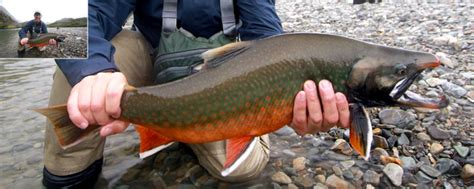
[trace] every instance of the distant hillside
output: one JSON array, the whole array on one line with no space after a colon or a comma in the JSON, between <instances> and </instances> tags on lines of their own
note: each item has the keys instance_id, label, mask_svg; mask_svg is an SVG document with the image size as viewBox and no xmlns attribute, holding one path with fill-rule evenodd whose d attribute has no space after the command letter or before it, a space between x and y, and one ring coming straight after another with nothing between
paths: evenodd
<instances>
[{"instance_id":1,"label":"distant hillside","mask_svg":"<svg viewBox=\"0 0 474 189\"><path fill-rule=\"evenodd\" d=\"M48 25L48 27L87 27L87 18L85 17L81 18L76 18L78 19L69 18L64 18Z\"/></svg>"},{"instance_id":2,"label":"distant hillside","mask_svg":"<svg viewBox=\"0 0 474 189\"><path fill-rule=\"evenodd\" d=\"M2 6L0 6L0 29L9 28L15 28L17 24L17 22L15 18Z\"/></svg>"}]
</instances>

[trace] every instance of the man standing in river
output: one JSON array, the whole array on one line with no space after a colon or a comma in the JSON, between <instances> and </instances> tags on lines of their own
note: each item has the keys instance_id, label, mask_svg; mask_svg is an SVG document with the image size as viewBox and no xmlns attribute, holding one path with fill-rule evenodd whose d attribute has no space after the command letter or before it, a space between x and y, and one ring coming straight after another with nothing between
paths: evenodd
<instances>
[{"instance_id":1,"label":"man standing in river","mask_svg":"<svg viewBox=\"0 0 474 189\"><path fill-rule=\"evenodd\" d=\"M38 37L39 35L48 33L47 26L44 22L40 21L42 16L40 12L35 12L34 15L34 19L28 22L23 26L19 32L20 41L19 42L18 52L22 52L25 50L25 46L28 42L29 39L33 39ZM55 45L57 42L53 39L52 38L49 42L50 45ZM40 51L44 51L46 48L46 46L39 48Z\"/></svg>"}]
</instances>

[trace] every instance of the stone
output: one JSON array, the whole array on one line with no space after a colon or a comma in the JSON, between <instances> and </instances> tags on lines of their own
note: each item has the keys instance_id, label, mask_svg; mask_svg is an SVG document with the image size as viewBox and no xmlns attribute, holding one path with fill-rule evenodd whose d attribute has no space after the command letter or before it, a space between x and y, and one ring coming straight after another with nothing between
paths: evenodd
<instances>
[{"instance_id":1,"label":"stone","mask_svg":"<svg viewBox=\"0 0 474 189\"><path fill-rule=\"evenodd\" d=\"M432 178L424 173L423 171L418 171L418 172L415 176L416 179L418 183L426 184L432 182L433 178Z\"/></svg>"},{"instance_id":2,"label":"stone","mask_svg":"<svg viewBox=\"0 0 474 189\"><path fill-rule=\"evenodd\" d=\"M453 147L456 151L461 157L466 158L469 153L469 148L461 145L457 145L453 146Z\"/></svg>"},{"instance_id":3,"label":"stone","mask_svg":"<svg viewBox=\"0 0 474 189\"><path fill-rule=\"evenodd\" d=\"M289 136L295 134L295 132L292 128L288 126L285 126L276 131L274 133L279 136Z\"/></svg>"},{"instance_id":4,"label":"stone","mask_svg":"<svg viewBox=\"0 0 474 189\"><path fill-rule=\"evenodd\" d=\"M418 137L416 138L422 141L431 141L431 140L430 136L423 132L422 132L420 134L419 132L416 136Z\"/></svg>"},{"instance_id":5,"label":"stone","mask_svg":"<svg viewBox=\"0 0 474 189\"><path fill-rule=\"evenodd\" d=\"M363 177L364 181L364 182L372 184L376 186L380 183L380 179L381 175L376 172L371 170L367 170L364 175Z\"/></svg>"},{"instance_id":6,"label":"stone","mask_svg":"<svg viewBox=\"0 0 474 189\"><path fill-rule=\"evenodd\" d=\"M298 187L294 184L288 184L288 189L298 189Z\"/></svg>"},{"instance_id":7,"label":"stone","mask_svg":"<svg viewBox=\"0 0 474 189\"><path fill-rule=\"evenodd\" d=\"M459 163L454 160L446 158L443 158L439 159L435 167L435 168L441 172L441 174L446 174L450 176L459 176L461 172L462 168Z\"/></svg>"},{"instance_id":8,"label":"stone","mask_svg":"<svg viewBox=\"0 0 474 189\"><path fill-rule=\"evenodd\" d=\"M430 165L427 165L425 164L421 166L420 169L422 171L429 176L433 177L434 178L439 177L441 174L442 173Z\"/></svg>"},{"instance_id":9,"label":"stone","mask_svg":"<svg viewBox=\"0 0 474 189\"><path fill-rule=\"evenodd\" d=\"M354 174L350 171L344 171L342 175L343 175L343 179L344 178L347 180L353 180L354 178Z\"/></svg>"},{"instance_id":10,"label":"stone","mask_svg":"<svg viewBox=\"0 0 474 189\"><path fill-rule=\"evenodd\" d=\"M42 145L42 143L35 143L33 146L33 148L40 148Z\"/></svg>"},{"instance_id":11,"label":"stone","mask_svg":"<svg viewBox=\"0 0 474 189\"><path fill-rule=\"evenodd\" d=\"M460 98L467 94L468 91L462 87L458 85L448 82L447 82L442 85L442 88L446 93L451 95L456 98Z\"/></svg>"},{"instance_id":12,"label":"stone","mask_svg":"<svg viewBox=\"0 0 474 189\"><path fill-rule=\"evenodd\" d=\"M284 149L286 150L283 150L283 154L284 154L290 157L295 157L296 155L296 153L288 149Z\"/></svg>"},{"instance_id":13,"label":"stone","mask_svg":"<svg viewBox=\"0 0 474 189\"><path fill-rule=\"evenodd\" d=\"M348 161L344 161L340 162L341 165L344 170L350 169L355 163L355 161L353 160L346 160Z\"/></svg>"},{"instance_id":14,"label":"stone","mask_svg":"<svg viewBox=\"0 0 474 189\"><path fill-rule=\"evenodd\" d=\"M303 177L296 177L295 179L295 183L298 187L299 186L306 188L312 187L314 185L314 181L310 178L305 176Z\"/></svg>"},{"instance_id":15,"label":"stone","mask_svg":"<svg viewBox=\"0 0 474 189\"><path fill-rule=\"evenodd\" d=\"M433 78L429 78L425 80L428 84L430 87L434 87L442 85L447 82L449 82L445 79Z\"/></svg>"},{"instance_id":16,"label":"stone","mask_svg":"<svg viewBox=\"0 0 474 189\"><path fill-rule=\"evenodd\" d=\"M306 158L304 157L297 157L299 158L295 158L293 161L293 167L296 171L300 171L305 169Z\"/></svg>"},{"instance_id":17,"label":"stone","mask_svg":"<svg viewBox=\"0 0 474 189\"><path fill-rule=\"evenodd\" d=\"M321 183L317 183L314 187L313 185L313 189L327 189L329 188L325 185Z\"/></svg>"},{"instance_id":18,"label":"stone","mask_svg":"<svg viewBox=\"0 0 474 189\"><path fill-rule=\"evenodd\" d=\"M337 166L333 166L332 169L335 175L340 176L342 176L343 172L342 169Z\"/></svg>"},{"instance_id":19,"label":"stone","mask_svg":"<svg viewBox=\"0 0 474 189\"><path fill-rule=\"evenodd\" d=\"M346 189L353 188L354 188L350 183L333 174L328 177L325 184L330 188Z\"/></svg>"},{"instance_id":20,"label":"stone","mask_svg":"<svg viewBox=\"0 0 474 189\"><path fill-rule=\"evenodd\" d=\"M314 177L315 182L320 183L325 183L326 179L325 175L321 174L319 174Z\"/></svg>"},{"instance_id":21,"label":"stone","mask_svg":"<svg viewBox=\"0 0 474 189\"><path fill-rule=\"evenodd\" d=\"M331 148L331 150L342 153L342 154L347 155L352 155L353 151L353 150L350 146L348 142L343 139L337 139L334 144Z\"/></svg>"},{"instance_id":22,"label":"stone","mask_svg":"<svg viewBox=\"0 0 474 189\"><path fill-rule=\"evenodd\" d=\"M279 183L285 184L289 184L293 182L292 181L290 177L283 172L282 171L278 171L280 172L277 172L273 175L272 175L271 179L276 182Z\"/></svg>"},{"instance_id":23,"label":"stone","mask_svg":"<svg viewBox=\"0 0 474 189\"><path fill-rule=\"evenodd\" d=\"M441 52L437 52L436 55L439 59L441 64L442 64L450 68L454 68L455 65L447 55L447 54Z\"/></svg>"},{"instance_id":24,"label":"stone","mask_svg":"<svg viewBox=\"0 0 474 189\"><path fill-rule=\"evenodd\" d=\"M390 163L386 165L383 170L384 173L390 180L395 186L401 186L403 173L403 168L398 165L394 163Z\"/></svg>"},{"instance_id":25,"label":"stone","mask_svg":"<svg viewBox=\"0 0 474 189\"><path fill-rule=\"evenodd\" d=\"M432 143L430 147L430 151L431 153L436 155L437 154L443 151L444 149L443 145L439 144L441 143L433 142L435 143Z\"/></svg>"},{"instance_id":26,"label":"stone","mask_svg":"<svg viewBox=\"0 0 474 189\"><path fill-rule=\"evenodd\" d=\"M374 143L376 147L386 149L390 148L389 147L389 145L386 139L383 137L376 135L374 135L373 138L373 143Z\"/></svg>"},{"instance_id":27,"label":"stone","mask_svg":"<svg viewBox=\"0 0 474 189\"><path fill-rule=\"evenodd\" d=\"M474 166L470 164L466 164L466 166L465 164L462 170L461 177L463 178L465 182L469 182L470 183L474 182Z\"/></svg>"},{"instance_id":28,"label":"stone","mask_svg":"<svg viewBox=\"0 0 474 189\"><path fill-rule=\"evenodd\" d=\"M402 129L411 129L413 128L415 124L416 118L414 114L400 109L385 109L381 111L380 111L378 115L381 120L382 124L387 124L394 125Z\"/></svg>"},{"instance_id":29,"label":"stone","mask_svg":"<svg viewBox=\"0 0 474 189\"><path fill-rule=\"evenodd\" d=\"M397 141L398 145L409 145L410 143L410 141L407 136L403 133L399 136L401 137L398 137Z\"/></svg>"},{"instance_id":30,"label":"stone","mask_svg":"<svg viewBox=\"0 0 474 189\"><path fill-rule=\"evenodd\" d=\"M431 126L427 128L428 134L433 138L437 140L446 140L451 138L450 132L441 129L436 126Z\"/></svg>"}]
</instances>

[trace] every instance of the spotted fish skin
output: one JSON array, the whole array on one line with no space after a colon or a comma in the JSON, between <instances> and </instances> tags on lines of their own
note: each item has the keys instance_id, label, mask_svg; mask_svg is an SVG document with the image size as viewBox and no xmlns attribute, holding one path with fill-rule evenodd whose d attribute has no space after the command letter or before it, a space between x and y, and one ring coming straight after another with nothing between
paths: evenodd
<instances>
[{"instance_id":1,"label":"spotted fish skin","mask_svg":"<svg viewBox=\"0 0 474 189\"><path fill-rule=\"evenodd\" d=\"M275 130L290 122L292 118L293 102L298 91L302 90L302 84L307 80L319 81L325 79L332 81L336 91L346 92L345 81L349 75L354 58L345 59L340 57L314 57L308 52L299 52L305 49L310 51L312 47L302 47L291 50L302 56L291 56L287 49L271 40L269 41L261 41L254 46L225 63L215 68L207 69L187 78L165 85L141 88L126 92L121 103L122 112L121 119L152 128L174 140L189 143L200 143L244 136L258 136ZM308 36L301 35L274 39L279 43L286 44L294 44L307 40ZM277 52L264 52L271 46L278 46L283 47Z\"/></svg>"},{"instance_id":2,"label":"spotted fish skin","mask_svg":"<svg viewBox=\"0 0 474 189\"><path fill-rule=\"evenodd\" d=\"M31 46L39 46L43 45L44 46L48 44L50 39L54 39L59 42L63 41L65 38L65 36L60 34L50 33L45 33L47 34L42 34L37 38L28 40L28 44Z\"/></svg>"}]
</instances>

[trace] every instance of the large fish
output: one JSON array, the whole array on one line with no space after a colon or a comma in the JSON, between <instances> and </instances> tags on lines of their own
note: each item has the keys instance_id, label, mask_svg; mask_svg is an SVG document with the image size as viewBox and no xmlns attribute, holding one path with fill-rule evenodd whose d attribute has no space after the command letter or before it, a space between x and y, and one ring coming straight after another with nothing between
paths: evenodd
<instances>
[{"instance_id":1,"label":"large fish","mask_svg":"<svg viewBox=\"0 0 474 189\"><path fill-rule=\"evenodd\" d=\"M171 142L176 141L187 143L202 143L227 139L227 156L222 175L230 174L246 156L256 143L254 137L274 131L291 122L294 98L306 80L318 80L327 79L332 82L336 91L342 92L349 98L351 115L350 142L354 149L367 159L369 155L372 139L372 127L364 107L387 106L404 106L434 108L441 108L447 106L448 102L444 97L437 99L427 99L406 90L423 70L435 67L441 64L433 54L405 50L372 44L340 36L323 34L286 34L255 41L233 43L219 48L208 51L202 54L205 64L199 72L186 78L166 84L154 86L137 88L129 87L122 96L121 105L122 112L119 119L136 124L141 140L140 155L143 157L155 152ZM79 129L68 118L66 104L37 110L44 115L53 123L60 144L66 147L75 144L98 126L90 126L84 130Z\"/></svg>"},{"instance_id":2,"label":"large fish","mask_svg":"<svg viewBox=\"0 0 474 189\"><path fill-rule=\"evenodd\" d=\"M64 35L60 34L51 33L47 33L45 34L41 34L36 38L28 40L28 43L29 47L41 47L46 46L49 44L49 40L52 39L56 40L58 42L62 42L64 41L66 37Z\"/></svg>"}]
</instances>

